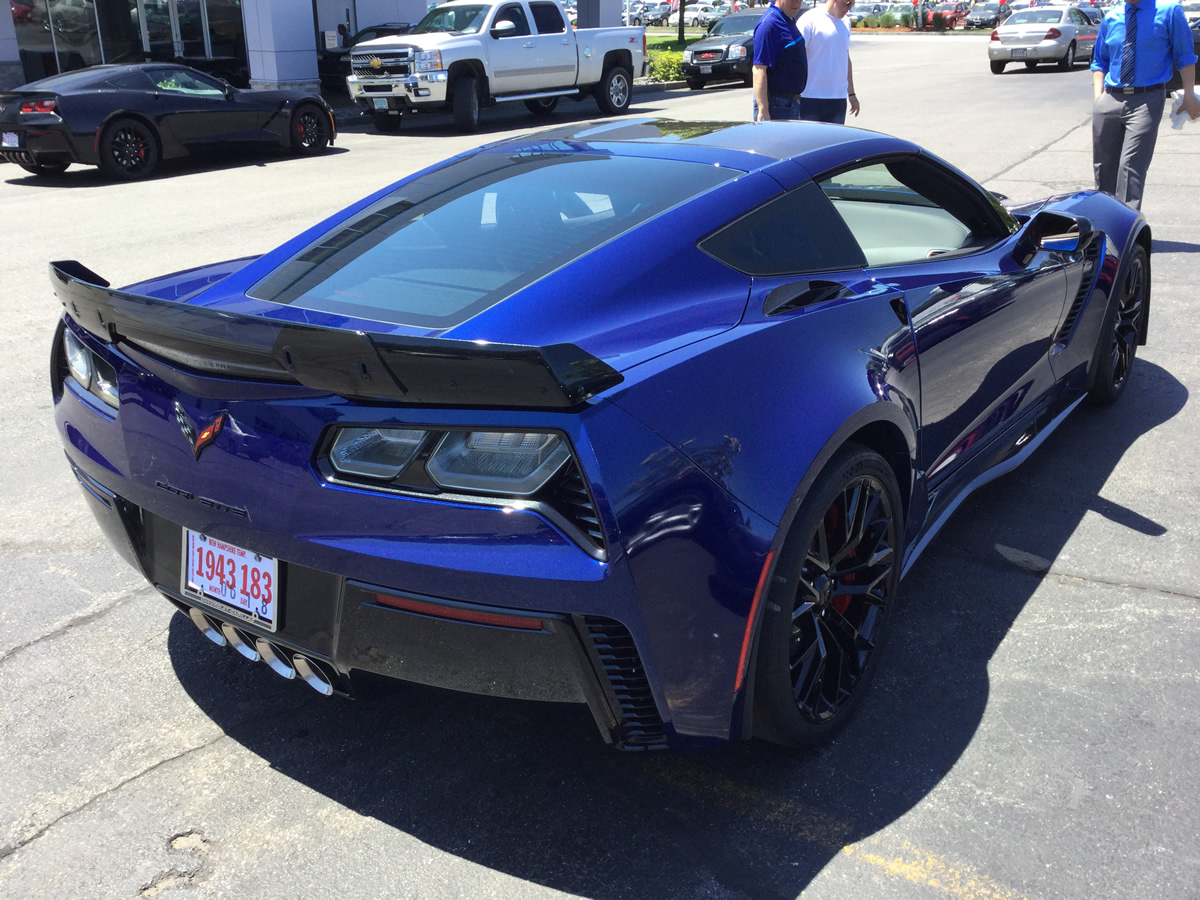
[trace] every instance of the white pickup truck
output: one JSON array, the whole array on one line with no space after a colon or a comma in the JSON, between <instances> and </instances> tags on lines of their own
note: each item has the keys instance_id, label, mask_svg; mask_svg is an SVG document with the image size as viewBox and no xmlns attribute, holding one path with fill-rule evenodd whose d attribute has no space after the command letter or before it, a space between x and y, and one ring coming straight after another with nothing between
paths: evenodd
<instances>
[{"instance_id":1,"label":"white pickup truck","mask_svg":"<svg viewBox=\"0 0 1200 900\"><path fill-rule=\"evenodd\" d=\"M456 128L464 133L478 130L479 109L499 102L522 100L534 114L550 114L561 97L580 99L592 94L603 113L617 114L629 108L633 76L644 76L647 64L644 27L573 28L559 0L453 0L431 9L410 33L371 41L354 46L347 86L354 103L372 112L377 130L396 131L405 112L451 108Z\"/></svg>"}]
</instances>

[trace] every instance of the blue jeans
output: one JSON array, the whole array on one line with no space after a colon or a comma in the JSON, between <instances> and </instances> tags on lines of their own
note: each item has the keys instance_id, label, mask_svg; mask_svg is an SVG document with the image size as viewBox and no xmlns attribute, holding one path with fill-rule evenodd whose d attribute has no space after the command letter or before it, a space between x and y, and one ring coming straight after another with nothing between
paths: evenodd
<instances>
[{"instance_id":1,"label":"blue jeans","mask_svg":"<svg viewBox=\"0 0 1200 900\"><path fill-rule=\"evenodd\" d=\"M801 110L800 101L787 97L768 94L768 110L771 120L797 120L801 118ZM758 121L758 105L755 98L752 102L752 121Z\"/></svg>"},{"instance_id":2,"label":"blue jeans","mask_svg":"<svg viewBox=\"0 0 1200 900\"><path fill-rule=\"evenodd\" d=\"M799 105L800 119L807 121L813 121L840 124L845 124L847 111L847 102L846 98L840 99L808 98L801 97Z\"/></svg>"}]
</instances>

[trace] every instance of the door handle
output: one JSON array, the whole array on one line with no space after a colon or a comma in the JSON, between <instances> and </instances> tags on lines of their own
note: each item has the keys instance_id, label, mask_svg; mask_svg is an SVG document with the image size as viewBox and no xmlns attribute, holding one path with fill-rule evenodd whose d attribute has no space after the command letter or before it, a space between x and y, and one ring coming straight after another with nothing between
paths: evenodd
<instances>
[{"instance_id":1,"label":"door handle","mask_svg":"<svg viewBox=\"0 0 1200 900\"><path fill-rule=\"evenodd\" d=\"M776 288L766 296L763 305L763 315L769 316L850 296L854 293L842 283L823 280L793 282Z\"/></svg>"},{"instance_id":2,"label":"door handle","mask_svg":"<svg viewBox=\"0 0 1200 900\"><path fill-rule=\"evenodd\" d=\"M534 49L536 45L532 42L527 42L522 45L527 49Z\"/></svg>"}]
</instances>

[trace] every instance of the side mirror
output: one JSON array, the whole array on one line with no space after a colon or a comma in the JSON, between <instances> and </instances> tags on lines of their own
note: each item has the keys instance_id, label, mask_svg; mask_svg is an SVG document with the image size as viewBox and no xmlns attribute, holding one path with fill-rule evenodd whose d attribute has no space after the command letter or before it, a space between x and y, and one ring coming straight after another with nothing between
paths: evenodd
<instances>
[{"instance_id":1,"label":"side mirror","mask_svg":"<svg viewBox=\"0 0 1200 900\"><path fill-rule=\"evenodd\" d=\"M490 33L495 38L511 36L517 31L517 27L515 23L510 20L502 20L494 24Z\"/></svg>"},{"instance_id":2,"label":"side mirror","mask_svg":"<svg viewBox=\"0 0 1200 900\"><path fill-rule=\"evenodd\" d=\"M1014 249L1014 255L1022 266L1027 264L1037 250L1073 253L1085 250L1096 236L1089 218L1044 210L1037 214L1026 227L1025 232Z\"/></svg>"}]
</instances>

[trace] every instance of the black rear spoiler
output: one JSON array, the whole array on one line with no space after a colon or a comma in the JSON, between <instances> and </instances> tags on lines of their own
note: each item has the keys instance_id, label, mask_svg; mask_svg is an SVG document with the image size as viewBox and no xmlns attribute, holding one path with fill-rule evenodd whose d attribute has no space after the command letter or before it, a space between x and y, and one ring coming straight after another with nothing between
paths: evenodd
<instances>
[{"instance_id":1,"label":"black rear spoiler","mask_svg":"<svg viewBox=\"0 0 1200 900\"><path fill-rule=\"evenodd\" d=\"M602 361L570 343L537 347L367 333L283 321L112 290L109 283L76 261L50 262L51 285L72 320L105 343L124 342L194 372L215 376L293 383L354 399L445 406L569 409L624 381L622 375Z\"/></svg>"}]
</instances>

